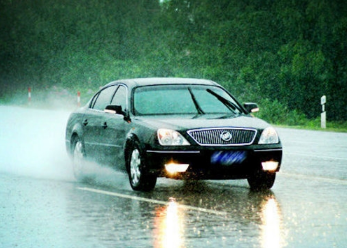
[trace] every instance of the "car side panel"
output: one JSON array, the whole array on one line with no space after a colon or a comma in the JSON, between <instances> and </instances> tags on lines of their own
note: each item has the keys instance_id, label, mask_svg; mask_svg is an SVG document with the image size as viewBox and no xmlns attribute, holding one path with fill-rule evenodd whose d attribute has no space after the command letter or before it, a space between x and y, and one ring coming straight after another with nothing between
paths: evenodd
<instances>
[{"instance_id":1,"label":"car side panel","mask_svg":"<svg viewBox=\"0 0 347 248\"><path fill-rule=\"evenodd\" d=\"M99 142L101 147L101 152L103 157L100 160L101 162L120 169L124 169L124 145L126 133L126 129L129 128L129 123L127 123L122 115L108 113L104 113L102 120L100 124L102 127L100 130Z\"/></svg>"},{"instance_id":2,"label":"car side panel","mask_svg":"<svg viewBox=\"0 0 347 248\"><path fill-rule=\"evenodd\" d=\"M102 148L100 140L100 134L102 127L101 128L102 118L101 111L97 111L89 109L87 109L85 114L81 120L81 124L83 127L84 131L83 135L83 139L85 147L85 152L88 159L98 161L99 159L102 155Z\"/></svg>"}]
</instances>

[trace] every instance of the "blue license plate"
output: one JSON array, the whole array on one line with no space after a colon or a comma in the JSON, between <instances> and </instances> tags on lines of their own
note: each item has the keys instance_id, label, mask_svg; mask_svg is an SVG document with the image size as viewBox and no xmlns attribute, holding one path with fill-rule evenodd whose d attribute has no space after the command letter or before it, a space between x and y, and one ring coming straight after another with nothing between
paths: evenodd
<instances>
[{"instance_id":1,"label":"blue license plate","mask_svg":"<svg viewBox=\"0 0 347 248\"><path fill-rule=\"evenodd\" d=\"M230 165L237 164L241 164L246 158L246 151L217 151L219 152L214 152L211 157L211 163L213 164Z\"/></svg>"}]
</instances>

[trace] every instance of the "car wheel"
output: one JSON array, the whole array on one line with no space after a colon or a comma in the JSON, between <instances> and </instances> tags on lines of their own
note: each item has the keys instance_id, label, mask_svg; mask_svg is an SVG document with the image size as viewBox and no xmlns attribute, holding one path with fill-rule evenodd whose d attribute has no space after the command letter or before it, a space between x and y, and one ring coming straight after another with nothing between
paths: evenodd
<instances>
[{"instance_id":1,"label":"car wheel","mask_svg":"<svg viewBox=\"0 0 347 248\"><path fill-rule=\"evenodd\" d=\"M155 175L150 174L146 171L145 162L138 144L136 142L131 150L130 148L130 153L128 157L128 161L127 162L129 170L129 178L130 184L133 190L144 191L148 191L152 190L155 186L157 180L157 176Z\"/></svg>"},{"instance_id":2,"label":"car wheel","mask_svg":"<svg viewBox=\"0 0 347 248\"><path fill-rule=\"evenodd\" d=\"M73 171L74 175L77 180L82 180L84 175L84 165L85 161L84 158L85 156L84 149L82 141L78 138L77 137L74 141L73 152Z\"/></svg>"},{"instance_id":3,"label":"car wheel","mask_svg":"<svg viewBox=\"0 0 347 248\"><path fill-rule=\"evenodd\" d=\"M261 171L258 171L254 173L254 174L247 178L249 185L252 190L267 190L271 188L274 184L276 176L276 173L273 173Z\"/></svg>"}]
</instances>

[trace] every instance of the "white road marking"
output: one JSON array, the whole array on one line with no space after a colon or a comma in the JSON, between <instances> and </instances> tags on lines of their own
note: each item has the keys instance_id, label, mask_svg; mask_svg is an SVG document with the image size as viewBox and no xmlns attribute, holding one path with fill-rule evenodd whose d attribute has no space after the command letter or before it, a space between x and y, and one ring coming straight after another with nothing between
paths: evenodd
<instances>
[{"instance_id":1,"label":"white road marking","mask_svg":"<svg viewBox=\"0 0 347 248\"><path fill-rule=\"evenodd\" d=\"M170 202L152 199L150 199L142 197L134 196L107 191L90 188L82 187L78 187L79 190L87 191L95 193L107 195L124 198L140 201L146 202L163 205L168 205L171 203ZM203 212L211 214L220 215L227 215L227 212L219 211L208 209L185 205L178 204L178 207L183 209L196 211Z\"/></svg>"},{"instance_id":2,"label":"white road marking","mask_svg":"<svg viewBox=\"0 0 347 248\"><path fill-rule=\"evenodd\" d=\"M291 144L295 143L302 146L308 145L312 146L316 146L323 147L324 149L325 144L323 143L318 143L323 141L320 141L322 140L313 142L308 141L294 140L284 140L286 141L282 141L282 142L285 146ZM347 146L346 144L342 144L336 143L332 145L335 147L333 148L347 148Z\"/></svg>"},{"instance_id":3,"label":"white road marking","mask_svg":"<svg viewBox=\"0 0 347 248\"><path fill-rule=\"evenodd\" d=\"M304 156L317 158L322 159L339 160L346 160L347 162L347 158L337 157L325 156L321 156L313 154L300 153L292 152L286 152L283 154L287 155Z\"/></svg>"},{"instance_id":4,"label":"white road marking","mask_svg":"<svg viewBox=\"0 0 347 248\"><path fill-rule=\"evenodd\" d=\"M328 183L344 185L347 185L347 180L334 178L330 178L318 176L312 175L296 174L285 172L279 172L280 177L281 176L295 178L307 180L312 180L312 178L319 181Z\"/></svg>"}]
</instances>

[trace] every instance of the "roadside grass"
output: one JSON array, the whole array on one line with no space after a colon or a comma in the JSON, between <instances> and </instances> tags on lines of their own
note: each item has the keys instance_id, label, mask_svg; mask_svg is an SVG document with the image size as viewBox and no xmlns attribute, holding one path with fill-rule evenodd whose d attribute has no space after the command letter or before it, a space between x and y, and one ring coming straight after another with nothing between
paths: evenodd
<instances>
[{"instance_id":1,"label":"roadside grass","mask_svg":"<svg viewBox=\"0 0 347 248\"><path fill-rule=\"evenodd\" d=\"M285 123L278 123L274 124L276 127L289 128L297 129L310 130L324 131L331 132L342 132L347 133L347 122L331 122L327 121L326 126L326 128L321 128L321 124L320 119L316 119L314 120L308 120L304 121L304 124L300 125L288 125Z\"/></svg>"},{"instance_id":2,"label":"roadside grass","mask_svg":"<svg viewBox=\"0 0 347 248\"><path fill-rule=\"evenodd\" d=\"M265 120L270 123L278 127L293 128L297 129L314 130L324 131L339 132L347 132L347 121L330 121L327 118L326 124L326 128L321 128L321 120L320 116L314 119L308 119L305 115L296 110L289 110L287 106L283 104L276 100L263 99L259 104L260 108L259 112L253 115Z\"/></svg>"}]
</instances>

